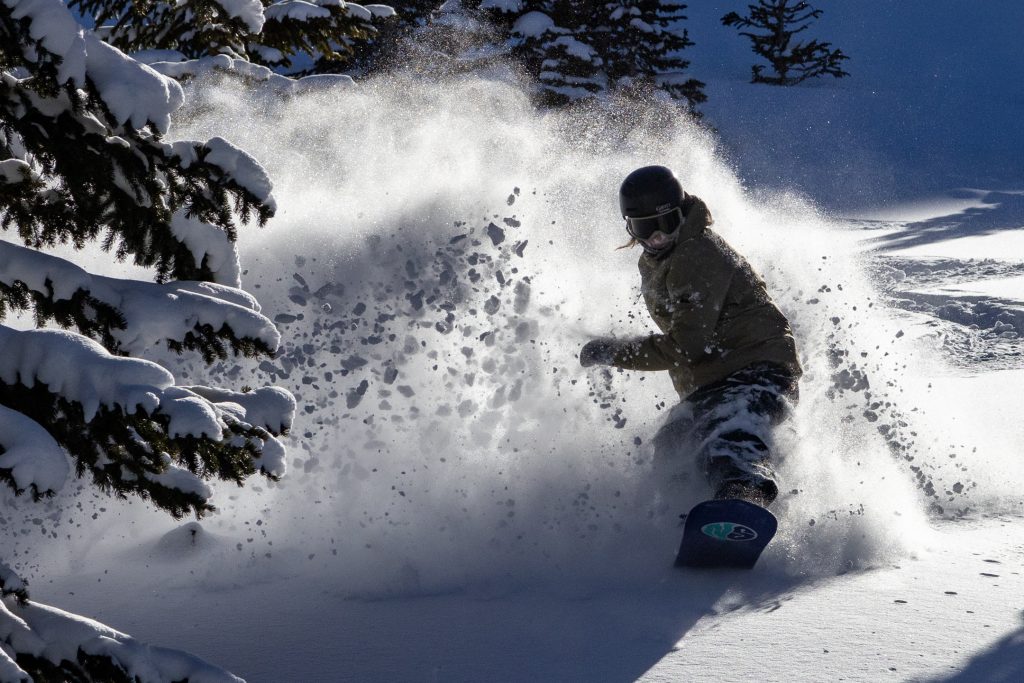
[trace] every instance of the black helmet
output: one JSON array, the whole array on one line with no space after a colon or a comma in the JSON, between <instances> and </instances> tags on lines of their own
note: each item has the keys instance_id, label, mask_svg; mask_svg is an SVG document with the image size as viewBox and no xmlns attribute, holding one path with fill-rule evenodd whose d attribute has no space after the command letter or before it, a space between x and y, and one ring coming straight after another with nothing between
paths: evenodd
<instances>
[{"instance_id":1,"label":"black helmet","mask_svg":"<svg viewBox=\"0 0 1024 683\"><path fill-rule=\"evenodd\" d=\"M619 195L621 212L624 218L650 216L666 212L682 205L685 195L678 180L669 168L662 166L647 166L638 169L629 174L622 183Z\"/></svg>"},{"instance_id":2,"label":"black helmet","mask_svg":"<svg viewBox=\"0 0 1024 683\"><path fill-rule=\"evenodd\" d=\"M627 223L627 230L631 237L637 239L649 254L659 254L667 251L677 239L675 234L684 220L683 204L686 197L678 180L670 169L663 166L646 166L638 169L629 174L622 184L619 195L621 212Z\"/></svg>"}]
</instances>

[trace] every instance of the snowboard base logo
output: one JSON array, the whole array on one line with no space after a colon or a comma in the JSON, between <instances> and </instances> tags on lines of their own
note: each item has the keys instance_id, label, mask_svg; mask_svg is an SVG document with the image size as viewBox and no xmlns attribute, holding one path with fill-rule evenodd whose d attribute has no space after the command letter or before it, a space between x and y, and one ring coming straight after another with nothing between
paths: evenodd
<instances>
[{"instance_id":1,"label":"snowboard base logo","mask_svg":"<svg viewBox=\"0 0 1024 683\"><path fill-rule=\"evenodd\" d=\"M730 541L750 541L756 539L758 536L757 532L750 528L741 524L729 522L718 522L704 525L701 529L702 533L717 540Z\"/></svg>"}]
</instances>

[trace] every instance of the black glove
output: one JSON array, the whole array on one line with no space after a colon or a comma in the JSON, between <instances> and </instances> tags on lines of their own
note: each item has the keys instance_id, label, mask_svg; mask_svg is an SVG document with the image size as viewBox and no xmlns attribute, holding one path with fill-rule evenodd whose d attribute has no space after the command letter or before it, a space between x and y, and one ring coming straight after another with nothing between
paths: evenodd
<instances>
[{"instance_id":1,"label":"black glove","mask_svg":"<svg viewBox=\"0 0 1024 683\"><path fill-rule=\"evenodd\" d=\"M583 346L579 355L580 364L584 367L590 367L594 365L611 365L616 354L621 349L622 343L614 339L602 338L598 338L588 342Z\"/></svg>"}]
</instances>

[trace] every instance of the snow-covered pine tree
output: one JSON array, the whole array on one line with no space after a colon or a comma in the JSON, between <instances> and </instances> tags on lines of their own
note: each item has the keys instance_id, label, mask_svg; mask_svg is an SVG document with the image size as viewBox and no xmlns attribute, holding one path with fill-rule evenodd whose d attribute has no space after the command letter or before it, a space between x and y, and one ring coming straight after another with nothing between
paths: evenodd
<instances>
[{"instance_id":1,"label":"snow-covered pine tree","mask_svg":"<svg viewBox=\"0 0 1024 683\"><path fill-rule=\"evenodd\" d=\"M704 83L685 74L691 63L683 57L683 51L694 44L683 26L687 5L671 0L607 0L601 4L608 17L606 23L594 30L599 51L604 55L609 78L621 88L662 89L674 99L687 102L691 109L707 99L703 91Z\"/></svg>"},{"instance_id":2,"label":"snow-covered pine tree","mask_svg":"<svg viewBox=\"0 0 1024 683\"><path fill-rule=\"evenodd\" d=\"M511 55L538 84L539 98L542 103L560 105L608 92L645 92L652 89L663 91L690 109L706 99L702 91L703 82L684 76L690 63L682 57L683 50L692 45L682 24L686 17L682 13L686 5L670 0L474 0L465 4L496 24L504 35Z\"/></svg>"},{"instance_id":3,"label":"snow-covered pine tree","mask_svg":"<svg viewBox=\"0 0 1024 683\"><path fill-rule=\"evenodd\" d=\"M356 48L375 35L374 18L394 16L394 9L384 5L364 6L339 0L196 0L139 2L135 0L68 0L69 6L94 19L100 33L107 42L128 53L146 50L167 50L179 53L189 60L221 54L251 62L291 75L343 72L352 67Z\"/></svg>"},{"instance_id":4,"label":"snow-covered pine tree","mask_svg":"<svg viewBox=\"0 0 1024 683\"><path fill-rule=\"evenodd\" d=\"M174 516L212 511L209 478L240 483L258 471L273 479L285 472L284 447L274 436L287 432L296 406L291 394L274 387L235 391L199 386L178 386L170 371L140 356L161 347L198 353L208 361L235 353L249 356L274 352L280 335L252 296L241 290L235 238L239 224L253 219L262 225L275 211L270 181L256 160L225 140L164 142L162 135L183 99L182 88L81 28L61 0L0 0L0 228L0 321L21 313L18 327L0 325L0 481L16 493L39 499L59 491L69 474L69 455L79 476L88 476L97 487L120 497L139 495ZM124 636L44 606L26 603L25 586L0 564L0 680L22 680L130 680L138 666L167 672L167 680L180 680L165 651L148 650ZM82 249L92 243L153 273L153 282L97 275L52 252Z\"/></svg>"},{"instance_id":5,"label":"snow-covered pine tree","mask_svg":"<svg viewBox=\"0 0 1024 683\"><path fill-rule=\"evenodd\" d=\"M591 4L585 0L545 0L541 2L525 1L523 6L537 8L519 15L511 27L512 34L520 39L513 43L512 54L539 83L539 101L545 105L559 105L592 96L606 89L607 81L600 68L604 62L585 37ZM506 21L512 16L506 14Z\"/></svg>"},{"instance_id":6,"label":"snow-covered pine tree","mask_svg":"<svg viewBox=\"0 0 1024 683\"><path fill-rule=\"evenodd\" d=\"M487 66L496 51L489 47L495 42L493 33L487 25L465 11L460 0L412 0L402 4L395 16L376 19L374 25L376 32L371 38L354 46L354 57L346 74L356 77L385 71L400 70L428 76L437 79Z\"/></svg>"},{"instance_id":7,"label":"snow-covered pine tree","mask_svg":"<svg viewBox=\"0 0 1024 683\"><path fill-rule=\"evenodd\" d=\"M400 11L389 17L375 18L373 26L375 31L363 40L351 42L352 55L345 72L358 76L407 65L415 69L424 52L433 50L432 40L424 41L420 31L429 25L434 14L443 5L443 0L410 0L400 3ZM367 9L376 9L374 5L368 5Z\"/></svg>"},{"instance_id":8,"label":"snow-covered pine tree","mask_svg":"<svg viewBox=\"0 0 1024 683\"><path fill-rule=\"evenodd\" d=\"M824 75L840 78L850 75L839 65L849 58L839 49L831 50L831 43L814 40L804 42L793 40L796 35L808 29L823 13L803 0L759 0L757 5L748 5L748 13L742 16L736 12L731 12L722 17L722 23L727 26L755 29L762 32L740 31L741 35L750 39L753 51L768 62L774 74L765 74L765 65L757 64L752 67L752 83L762 83L774 85L793 85L808 79Z\"/></svg>"}]
</instances>

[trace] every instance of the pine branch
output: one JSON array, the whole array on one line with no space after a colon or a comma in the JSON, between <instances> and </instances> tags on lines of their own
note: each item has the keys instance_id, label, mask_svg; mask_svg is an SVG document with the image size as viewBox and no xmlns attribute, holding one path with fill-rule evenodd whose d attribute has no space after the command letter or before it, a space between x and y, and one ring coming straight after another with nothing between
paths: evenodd
<instances>
[{"instance_id":1,"label":"pine branch","mask_svg":"<svg viewBox=\"0 0 1024 683\"><path fill-rule=\"evenodd\" d=\"M100 407L94 417L86 419L82 405L56 395L40 384L31 387L0 382L0 405L15 409L45 427L60 446L72 456L78 476L89 475L96 487L121 499L131 495L147 499L176 518L193 512L198 518L215 509L209 502L210 491L199 485L198 481L214 478L239 484L261 469L258 465L265 444L273 438L268 430L239 421L224 413L221 433L209 435L217 439L188 435L175 436L171 425L172 415L160 409L151 412L140 408L131 414L118 407ZM26 493L8 477L0 477L18 494ZM273 469L262 468L261 473L271 479L278 478Z\"/></svg>"},{"instance_id":2,"label":"pine branch","mask_svg":"<svg viewBox=\"0 0 1024 683\"><path fill-rule=\"evenodd\" d=\"M126 52L145 50L170 50L178 52L188 59L198 59L221 54L288 71L294 76L316 73L340 73L354 66L359 48L377 35L373 13L361 5L313 0L308 3L293 3L264 0L261 16L243 11L235 17L220 0L190 0L186 2L137 2L130 0L70 0L69 5L82 12L102 19L104 39ZM294 69L296 58L306 58L314 64L312 68ZM389 10L374 8L376 12L387 15Z\"/></svg>"},{"instance_id":3,"label":"pine branch","mask_svg":"<svg viewBox=\"0 0 1024 683\"><path fill-rule=\"evenodd\" d=\"M9 596L14 596L15 600L20 604L25 604L28 599L27 583L5 564L0 561L0 598L5 598Z\"/></svg>"},{"instance_id":4,"label":"pine branch","mask_svg":"<svg viewBox=\"0 0 1024 683\"><path fill-rule=\"evenodd\" d=\"M323 14L319 16L295 18L283 12L274 12L274 5L267 9L267 20L262 32L253 42L263 48L268 48L278 53L279 57L271 60L265 59L261 50L250 50L249 58L256 63L292 70L295 57L301 55L315 55L316 67L295 73L295 75L340 72L350 67L356 56L356 45L363 44L377 34L368 11L362 15L353 7L342 4L317 7Z\"/></svg>"},{"instance_id":5,"label":"pine branch","mask_svg":"<svg viewBox=\"0 0 1024 683\"><path fill-rule=\"evenodd\" d=\"M148 645L105 625L38 603L0 602L0 631L5 633L4 649L0 649L0 665L4 665L4 681L19 682L32 680L42 683L138 683L141 679L134 672L143 672L146 681L175 681L179 683L202 680L207 683L241 683L241 679L183 652Z\"/></svg>"},{"instance_id":6,"label":"pine branch","mask_svg":"<svg viewBox=\"0 0 1024 683\"><path fill-rule=\"evenodd\" d=\"M70 328L101 343L109 352L121 355L143 355L159 343L177 352L198 351L207 362L228 357L228 352L249 357L273 354L279 343L279 335L272 322L260 313L259 305L252 297L240 290L220 285L173 281L163 284L96 276L61 258L0 241L0 321L11 310L33 313L38 328L53 323L65 329Z\"/></svg>"},{"instance_id":7,"label":"pine branch","mask_svg":"<svg viewBox=\"0 0 1024 683\"><path fill-rule=\"evenodd\" d=\"M237 55L245 53L245 44L252 35L259 32L260 25L252 23L243 16L231 16L217 0L190 0L185 3L124 0L68 0L69 7L97 19L97 25L105 27L104 38L111 44L126 52L132 52L148 49L163 49L179 51L190 59L224 53Z\"/></svg>"},{"instance_id":8,"label":"pine branch","mask_svg":"<svg viewBox=\"0 0 1024 683\"><path fill-rule=\"evenodd\" d=\"M171 223L175 210L186 209L190 215L223 231L231 242L236 238L236 220L247 221L254 218L262 226L273 213L272 200L239 183L228 171L208 161L212 150L203 143L162 144L155 133L112 125L110 113L95 92L85 101L70 85L59 88L57 97L39 98L36 82L22 83L5 74L0 84L0 130L7 139L16 139L24 152L21 160L35 170L35 177L14 183L0 183L0 227L6 230L16 227L23 243L34 248L69 243L79 249L105 232L104 245L121 260L130 258L136 265L156 268L158 279L213 280L216 276L204 263L196 263L188 246L172 234ZM108 123L102 124L90 111L97 111Z\"/></svg>"}]
</instances>

